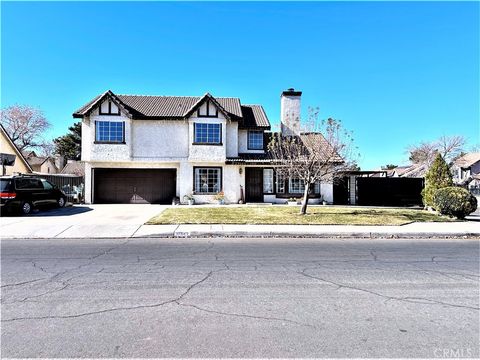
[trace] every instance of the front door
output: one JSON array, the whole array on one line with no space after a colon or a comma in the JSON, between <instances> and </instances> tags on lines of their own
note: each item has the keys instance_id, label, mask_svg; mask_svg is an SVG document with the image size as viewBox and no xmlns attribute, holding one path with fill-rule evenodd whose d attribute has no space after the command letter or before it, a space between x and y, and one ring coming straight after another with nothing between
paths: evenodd
<instances>
[{"instance_id":1,"label":"front door","mask_svg":"<svg viewBox=\"0 0 480 360\"><path fill-rule=\"evenodd\" d=\"M259 168L247 167L245 170L245 198L246 202L264 202L263 195L263 169Z\"/></svg>"}]
</instances>

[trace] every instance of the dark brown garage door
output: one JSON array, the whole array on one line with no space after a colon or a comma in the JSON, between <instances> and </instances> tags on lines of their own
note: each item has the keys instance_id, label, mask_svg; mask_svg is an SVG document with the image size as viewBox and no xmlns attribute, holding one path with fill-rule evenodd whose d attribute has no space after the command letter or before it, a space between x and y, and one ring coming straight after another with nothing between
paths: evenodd
<instances>
[{"instance_id":1,"label":"dark brown garage door","mask_svg":"<svg viewBox=\"0 0 480 360\"><path fill-rule=\"evenodd\" d=\"M176 193L176 169L94 169L93 172L94 203L162 203L167 204L171 202Z\"/></svg>"}]
</instances>

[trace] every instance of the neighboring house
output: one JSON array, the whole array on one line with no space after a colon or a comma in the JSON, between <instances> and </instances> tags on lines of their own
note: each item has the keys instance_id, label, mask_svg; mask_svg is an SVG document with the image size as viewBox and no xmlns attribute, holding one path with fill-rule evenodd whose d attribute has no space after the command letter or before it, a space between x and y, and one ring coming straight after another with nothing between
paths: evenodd
<instances>
[{"instance_id":1,"label":"neighboring house","mask_svg":"<svg viewBox=\"0 0 480 360\"><path fill-rule=\"evenodd\" d=\"M55 174L59 172L59 170L55 163L55 159L51 157L41 156L36 156L34 152L33 152L26 158L34 172L45 174Z\"/></svg>"},{"instance_id":2,"label":"neighboring house","mask_svg":"<svg viewBox=\"0 0 480 360\"><path fill-rule=\"evenodd\" d=\"M108 91L98 96L75 112L73 116L82 120L82 159L85 165L85 203L149 203L153 202L168 203L178 196L183 203L185 195L193 196L197 203L213 202L215 194L223 190L226 203L236 203L243 199L248 202L285 202L288 197L302 197L304 184L298 179L283 179L278 176L265 150L269 138L270 123L261 105L242 105L239 98L216 98L208 93L200 97L166 96L118 95ZM290 89L281 94L282 131L286 134L299 133L301 92ZM333 201L333 184L317 183L312 199L320 201L320 194L329 202Z\"/></svg>"},{"instance_id":3,"label":"neighboring house","mask_svg":"<svg viewBox=\"0 0 480 360\"><path fill-rule=\"evenodd\" d=\"M409 164L411 165L402 166L398 166L394 169L388 170L387 176L390 177L400 177L417 178L421 178L425 177L427 170L428 172L428 168L427 164Z\"/></svg>"},{"instance_id":4,"label":"neighboring house","mask_svg":"<svg viewBox=\"0 0 480 360\"><path fill-rule=\"evenodd\" d=\"M480 152L473 153L468 153L459 158L455 160L452 168L452 172L455 183L468 186L470 188L478 188L480 185Z\"/></svg>"},{"instance_id":5,"label":"neighboring house","mask_svg":"<svg viewBox=\"0 0 480 360\"><path fill-rule=\"evenodd\" d=\"M21 152L14 143L2 125L0 124L1 131L0 132L0 149L2 165L2 175L11 175L15 173L29 173L33 171L31 167Z\"/></svg>"},{"instance_id":6,"label":"neighboring house","mask_svg":"<svg viewBox=\"0 0 480 360\"><path fill-rule=\"evenodd\" d=\"M67 164L65 166L61 171L60 174L67 174L79 176L84 176L85 174L85 166L83 162L81 161L71 160L67 160Z\"/></svg>"}]
</instances>

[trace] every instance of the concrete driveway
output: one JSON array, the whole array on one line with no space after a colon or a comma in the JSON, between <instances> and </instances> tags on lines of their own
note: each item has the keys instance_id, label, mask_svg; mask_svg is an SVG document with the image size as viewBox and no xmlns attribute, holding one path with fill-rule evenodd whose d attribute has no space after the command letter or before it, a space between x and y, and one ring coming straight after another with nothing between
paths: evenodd
<instances>
[{"instance_id":1,"label":"concrete driveway","mask_svg":"<svg viewBox=\"0 0 480 360\"><path fill-rule=\"evenodd\" d=\"M79 205L58 209L48 209L36 212L28 216L14 216L0 217L2 238L54 238L58 237L65 238L112 238L131 237L147 220L161 212L169 206L165 205L136 204L104 204L100 205Z\"/></svg>"}]
</instances>

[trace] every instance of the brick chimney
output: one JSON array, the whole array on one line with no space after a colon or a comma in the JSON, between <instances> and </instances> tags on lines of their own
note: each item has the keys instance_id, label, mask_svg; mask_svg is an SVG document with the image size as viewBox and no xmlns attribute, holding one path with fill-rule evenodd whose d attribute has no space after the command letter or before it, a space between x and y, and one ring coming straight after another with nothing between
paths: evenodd
<instances>
[{"instance_id":1,"label":"brick chimney","mask_svg":"<svg viewBox=\"0 0 480 360\"><path fill-rule=\"evenodd\" d=\"M281 134L289 136L294 135L298 135L300 132L300 125L301 103L301 98L302 92L297 90L290 88L282 92L281 97Z\"/></svg>"}]
</instances>

